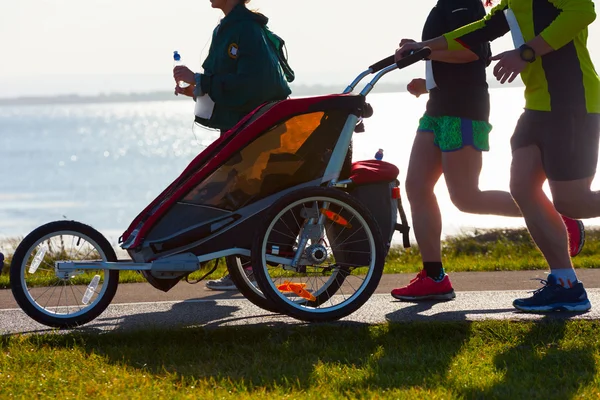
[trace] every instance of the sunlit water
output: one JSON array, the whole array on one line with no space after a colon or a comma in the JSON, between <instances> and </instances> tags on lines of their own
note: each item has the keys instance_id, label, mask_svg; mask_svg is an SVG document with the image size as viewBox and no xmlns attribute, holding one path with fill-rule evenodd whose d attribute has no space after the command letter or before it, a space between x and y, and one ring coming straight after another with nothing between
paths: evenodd
<instances>
[{"instance_id":1,"label":"sunlit water","mask_svg":"<svg viewBox=\"0 0 600 400\"><path fill-rule=\"evenodd\" d=\"M203 147L217 137L217 133L196 128L192 133L193 102L156 102L73 105L53 105L14 107L0 107L0 238L24 235L43 223L66 218L78 220L91 225L103 232L114 243L135 216L177 176ZM407 93L371 94L368 99L375 109L374 116L366 121L366 132L354 135L354 160L371 159L379 147L384 149L384 160L396 164L400 169L403 183L416 126L425 106L426 97L416 99ZM523 106L523 88L493 89L491 123L495 126L491 136L491 151L485 154L480 188L508 190L510 155L509 139ZM508 227L524 227L523 219L463 214L451 204L443 177L435 189L442 210L445 235L475 228ZM598 219L586 221L590 225L598 224ZM404 203L410 216L410 208L405 198ZM593 188L599 188L595 180Z\"/></svg>"}]
</instances>

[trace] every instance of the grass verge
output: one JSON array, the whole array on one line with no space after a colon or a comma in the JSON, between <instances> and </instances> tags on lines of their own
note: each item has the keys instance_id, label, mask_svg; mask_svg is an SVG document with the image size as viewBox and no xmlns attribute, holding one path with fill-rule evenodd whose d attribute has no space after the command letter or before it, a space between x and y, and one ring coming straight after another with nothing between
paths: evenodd
<instances>
[{"instance_id":1,"label":"grass verge","mask_svg":"<svg viewBox=\"0 0 600 400\"><path fill-rule=\"evenodd\" d=\"M106 334L82 333L11 336L0 337L0 393L11 397L62 398L147 398L326 399L351 398L373 399L458 398L598 398L600 394L600 323L596 321L554 321L532 322L497 321L437 323L426 322L376 325L325 325L278 327L232 327L213 330L190 328L171 331L115 332Z\"/></svg>"},{"instance_id":2,"label":"grass verge","mask_svg":"<svg viewBox=\"0 0 600 400\"><path fill-rule=\"evenodd\" d=\"M459 235L448 237L443 243L443 261L448 272L471 271L506 271L548 269L545 261L531 239L526 229L494 229L492 230L476 230ZM404 273L417 273L422 267L420 255L417 245L410 248L395 247L389 252L384 270L385 274ZM586 243L584 249L573 261L575 268L600 268L600 260L597 256L600 252L600 228L586 229ZM11 259L12 250L17 247L18 241L12 239L10 247L5 242L4 246L7 256L3 273L0 276L0 288L9 288L8 269ZM120 273L120 283L146 282L140 274L133 271L125 271ZM217 270L209 278L215 279L225 275L227 271L224 259L221 259ZM190 280L197 279L209 270L205 269L191 275ZM90 278L81 276L82 281L89 282Z\"/></svg>"}]
</instances>

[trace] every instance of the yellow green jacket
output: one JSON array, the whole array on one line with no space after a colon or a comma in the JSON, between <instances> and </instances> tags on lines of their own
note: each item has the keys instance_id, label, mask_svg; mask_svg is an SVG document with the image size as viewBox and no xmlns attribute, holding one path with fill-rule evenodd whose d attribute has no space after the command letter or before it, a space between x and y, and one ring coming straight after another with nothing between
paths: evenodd
<instances>
[{"instance_id":1,"label":"yellow green jacket","mask_svg":"<svg viewBox=\"0 0 600 400\"><path fill-rule=\"evenodd\" d=\"M510 8L515 17L525 43L540 35L555 51L538 58L527 66L521 74L525 87L526 109L542 111L584 111L588 113L600 113L600 80L592 62L587 47L588 27L596 18L593 0L502 0L485 18L444 35L451 50L471 47L483 42L494 40L510 31L506 13Z\"/></svg>"}]
</instances>

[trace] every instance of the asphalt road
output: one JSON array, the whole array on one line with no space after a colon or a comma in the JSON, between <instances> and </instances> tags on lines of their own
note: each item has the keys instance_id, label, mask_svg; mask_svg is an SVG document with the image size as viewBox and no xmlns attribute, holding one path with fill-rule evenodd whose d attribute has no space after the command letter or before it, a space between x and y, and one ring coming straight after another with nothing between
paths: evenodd
<instances>
[{"instance_id":1,"label":"asphalt road","mask_svg":"<svg viewBox=\"0 0 600 400\"><path fill-rule=\"evenodd\" d=\"M534 320L552 318L600 319L600 270L578 270L578 277L585 283L592 305L599 305L590 312L578 315L559 313L548 316L517 312L512 306L513 299L527 295L527 291L539 288L539 282L530 280L535 277L544 278L544 271L473 273L456 273L451 275L458 295L454 301L438 303L427 302L411 303L396 301L389 294L391 288L406 283L413 275L399 275L385 276L376 293L361 309L341 321L341 323L375 324L390 321L398 322L419 321L471 321L487 319ZM215 328L223 326L250 325L292 325L305 323L286 316L270 313L256 307L236 293L208 291L200 284L193 286L181 283L169 293L163 293L152 288L147 284L137 284L121 285L111 306L95 320L80 328L85 331L120 331L152 328L165 329L177 327L198 327ZM0 334L48 332L48 328L33 321L16 306L10 290L0 290Z\"/></svg>"}]
</instances>

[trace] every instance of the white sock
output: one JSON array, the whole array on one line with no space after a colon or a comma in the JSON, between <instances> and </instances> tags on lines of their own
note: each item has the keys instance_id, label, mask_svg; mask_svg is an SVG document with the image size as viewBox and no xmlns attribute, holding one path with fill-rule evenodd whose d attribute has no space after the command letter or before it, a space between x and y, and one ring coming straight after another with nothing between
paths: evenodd
<instances>
[{"instance_id":1,"label":"white sock","mask_svg":"<svg viewBox=\"0 0 600 400\"><path fill-rule=\"evenodd\" d=\"M574 268L568 268L566 269L556 269L551 271L551 274L556 277L558 284L559 284L568 289L577 282L577 277Z\"/></svg>"}]
</instances>

